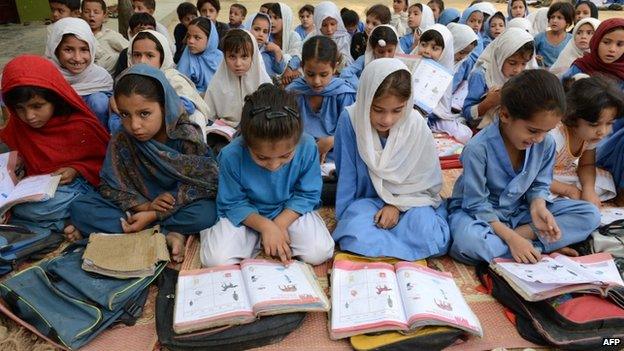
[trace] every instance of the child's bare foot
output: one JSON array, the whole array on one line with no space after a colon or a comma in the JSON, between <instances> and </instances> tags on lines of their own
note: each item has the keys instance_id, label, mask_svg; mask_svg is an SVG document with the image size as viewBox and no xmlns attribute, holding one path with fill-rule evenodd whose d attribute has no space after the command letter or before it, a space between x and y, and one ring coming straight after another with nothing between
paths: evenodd
<instances>
[{"instance_id":1,"label":"child's bare foot","mask_svg":"<svg viewBox=\"0 0 624 351\"><path fill-rule=\"evenodd\" d=\"M182 234L175 232L169 232L166 237L167 245L169 246L172 260L174 262L180 263L184 260L185 242L185 238Z\"/></svg>"},{"instance_id":2,"label":"child's bare foot","mask_svg":"<svg viewBox=\"0 0 624 351\"><path fill-rule=\"evenodd\" d=\"M73 225L69 224L64 229L64 233L66 237L69 242L73 242L82 239L83 237L81 234Z\"/></svg>"},{"instance_id":3,"label":"child's bare foot","mask_svg":"<svg viewBox=\"0 0 624 351\"><path fill-rule=\"evenodd\" d=\"M578 257L579 255L579 254L576 250L569 247L564 247L554 251L555 252L564 255L572 257Z\"/></svg>"}]
</instances>

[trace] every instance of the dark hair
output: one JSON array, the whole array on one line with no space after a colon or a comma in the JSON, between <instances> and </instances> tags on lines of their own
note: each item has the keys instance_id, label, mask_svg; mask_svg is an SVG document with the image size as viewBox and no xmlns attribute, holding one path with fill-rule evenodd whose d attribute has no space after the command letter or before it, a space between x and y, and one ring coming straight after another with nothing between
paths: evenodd
<instances>
[{"instance_id":1,"label":"dark hair","mask_svg":"<svg viewBox=\"0 0 624 351\"><path fill-rule=\"evenodd\" d=\"M469 5L468 7L475 5L473 4L481 3L484 1L482 0L473 0Z\"/></svg>"},{"instance_id":2,"label":"dark hair","mask_svg":"<svg viewBox=\"0 0 624 351\"><path fill-rule=\"evenodd\" d=\"M590 123L594 123L598 121L602 110L608 108L616 108L615 119L620 118L624 110L624 94L613 80L602 76L593 76L575 81L567 93L567 107L565 116L563 122L565 125L573 127L577 125L577 120L580 118Z\"/></svg>"},{"instance_id":3,"label":"dark hair","mask_svg":"<svg viewBox=\"0 0 624 351\"><path fill-rule=\"evenodd\" d=\"M434 41L436 45L441 46L444 50L445 46L444 43L444 39L441 34L437 31L433 29L429 29L424 31L420 38L420 42Z\"/></svg>"},{"instance_id":4,"label":"dark hair","mask_svg":"<svg viewBox=\"0 0 624 351\"><path fill-rule=\"evenodd\" d=\"M335 67L338 59L338 51L336 43L331 39L322 35L318 35L311 38L304 43L302 49L302 55L301 60L303 65L306 61L315 60L322 62L330 62L332 67Z\"/></svg>"},{"instance_id":5,"label":"dark hair","mask_svg":"<svg viewBox=\"0 0 624 351\"><path fill-rule=\"evenodd\" d=\"M74 110L71 105L52 90L40 87L32 86L18 86L1 95L7 107L15 109L17 105L26 103L31 99L38 96L50 103L54 106L54 116L63 116L71 114Z\"/></svg>"},{"instance_id":6,"label":"dark hair","mask_svg":"<svg viewBox=\"0 0 624 351\"><path fill-rule=\"evenodd\" d=\"M366 11L366 16L372 16L378 19L381 23L382 24L389 24L391 19L391 14L390 9L386 6L381 4L377 4L372 6Z\"/></svg>"},{"instance_id":7,"label":"dark hair","mask_svg":"<svg viewBox=\"0 0 624 351\"><path fill-rule=\"evenodd\" d=\"M550 19L552 15L556 12L560 12L568 25L574 23L575 13L575 9L570 3L566 2L556 2L551 5L548 10L547 14L547 18Z\"/></svg>"},{"instance_id":8,"label":"dark hair","mask_svg":"<svg viewBox=\"0 0 624 351\"><path fill-rule=\"evenodd\" d=\"M220 6L220 1L218 0L198 0L197 3L197 7L200 11L204 4L208 3L210 4L216 9L217 13L220 12L221 7Z\"/></svg>"},{"instance_id":9,"label":"dark hair","mask_svg":"<svg viewBox=\"0 0 624 351\"><path fill-rule=\"evenodd\" d=\"M590 11L590 15L593 19L594 18L598 19L598 9L596 5L590 1L586 0L582 0L578 2L577 2L575 6L575 11L582 5L586 5L589 7Z\"/></svg>"},{"instance_id":10,"label":"dark hair","mask_svg":"<svg viewBox=\"0 0 624 351\"><path fill-rule=\"evenodd\" d=\"M241 4L237 3L235 3L230 6L231 8L233 7L241 10L243 16L244 18L247 14L247 10L246 7Z\"/></svg>"},{"instance_id":11,"label":"dark hair","mask_svg":"<svg viewBox=\"0 0 624 351\"><path fill-rule=\"evenodd\" d=\"M532 41L530 41L526 43L513 53L511 56L518 55L522 56L524 58L528 57L532 57L534 55L535 49L534 41L530 40Z\"/></svg>"},{"instance_id":12,"label":"dark hair","mask_svg":"<svg viewBox=\"0 0 624 351\"><path fill-rule=\"evenodd\" d=\"M179 4L176 10L178 18L181 21L185 16L190 15L198 15L198 11L197 7L193 4L189 2L184 2Z\"/></svg>"},{"instance_id":13,"label":"dark hair","mask_svg":"<svg viewBox=\"0 0 624 351\"><path fill-rule=\"evenodd\" d=\"M434 3L438 5L440 9L440 13L445 9L445 5L443 0L431 0L427 3L428 5Z\"/></svg>"},{"instance_id":14,"label":"dark hair","mask_svg":"<svg viewBox=\"0 0 624 351\"><path fill-rule=\"evenodd\" d=\"M270 9L273 4L274 3L263 3L260 7L260 8L265 7L263 8L267 8L267 10Z\"/></svg>"},{"instance_id":15,"label":"dark hair","mask_svg":"<svg viewBox=\"0 0 624 351\"><path fill-rule=\"evenodd\" d=\"M345 7L340 11L341 15L341 17L345 26L357 26L360 20L359 15L354 11Z\"/></svg>"},{"instance_id":16,"label":"dark hair","mask_svg":"<svg viewBox=\"0 0 624 351\"><path fill-rule=\"evenodd\" d=\"M412 8L419 8L421 12L423 8L421 3L415 3L411 5L408 8L408 14L410 10Z\"/></svg>"},{"instance_id":17,"label":"dark hair","mask_svg":"<svg viewBox=\"0 0 624 351\"><path fill-rule=\"evenodd\" d=\"M398 39L395 31L388 27L384 26L379 26L374 28L370 36L369 41L374 49L379 46L379 41L384 40L387 44L391 44L398 45Z\"/></svg>"},{"instance_id":18,"label":"dark hair","mask_svg":"<svg viewBox=\"0 0 624 351\"><path fill-rule=\"evenodd\" d=\"M208 18L202 17L198 17L194 19L189 23L189 26L194 25L198 27L205 33L207 37L210 37L211 27L211 22Z\"/></svg>"},{"instance_id":19,"label":"dark hair","mask_svg":"<svg viewBox=\"0 0 624 351\"><path fill-rule=\"evenodd\" d=\"M281 8L279 3L271 3L269 7L268 8L268 12L272 12L276 17L281 19L282 17Z\"/></svg>"},{"instance_id":20,"label":"dark hair","mask_svg":"<svg viewBox=\"0 0 624 351\"><path fill-rule=\"evenodd\" d=\"M156 5L155 0L132 0L132 2L140 2L147 8L151 10L155 10L156 9Z\"/></svg>"},{"instance_id":21,"label":"dark hair","mask_svg":"<svg viewBox=\"0 0 624 351\"><path fill-rule=\"evenodd\" d=\"M147 39L150 40L155 43L156 48L157 50L160 54L160 64L162 65L164 58L165 52L164 54L164 49L161 44L154 35L148 32L140 32L134 37L133 41L133 45L139 40L143 40ZM130 52L132 55L133 48L130 48Z\"/></svg>"},{"instance_id":22,"label":"dark hair","mask_svg":"<svg viewBox=\"0 0 624 351\"><path fill-rule=\"evenodd\" d=\"M297 103L295 97L291 94L280 88L269 83L261 84L255 92L245 97L245 102L242 110L241 119L239 127L244 142L249 146L253 146L255 142L262 141L277 141L287 139L294 139L297 144L303 132L303 122L299 113Z\"/></svg>"},{"instance_id":23,"label":"dark hair","mask_svg":"<svg viewBox=\"0 0 624 351\"><path fill-rule=\"evenodd\" d=\"M80 0L49 0L49 4L56 3L64 5L70 9L70 11L76 11L81 9L81 4Z\"/></svg>"},{"instance_id":24,"label":"dark hair","mask_svg":"<svg viewBox=\"0 0 624 351\"><path fill-rule=\"evenodd\" d=\"M165 94L162 86L159 81L154 78L137 74L127 74L118 79L114 87L114 94L115 98L122 96L129 96L136 94L142 96L145 100L157 102L164 108Z\"/></svg>"},{"instance_id":25,"label":"dark hair","mask_svg":"<svg viewBox=\"0 0 624 351\"><path fill-rule=\"evenodd\" d=\"M491 21L488 23L492 23L491 22L494 18L498 18L502 20L505 25L506 23L506 18L503 14L502 12L498 11L490 17L489 21Z\"/></svg>"},{"instance_id":26,"label":"dark hair","mask_svg":"<svg viewBox=\"0 0 624 351\"><path fill-rule=\"evenodd\" d=\"M543 111L557 111L563 115L566 109L566 98L564 90L560 81L555 75L545 70L539 69L526 70L508 80L503 86L501 90L501 106L506 109L510 117L514 119L530 120L537 113Z\"/></svg>"},{"instance_id":27,"label":"dark hair","mask_svg":"<svg viewBox=\"0 0 624 351\"><path fill-rule=\"evenodd\" d=\"M107 14L107 6L104 0L83 0L81 4L81 10L84 11L84 8L85 4L90 2L92 3L96 3L100 4L100 6L105 15Z\"/></svg>"},{"instance_id":28,"label":"dark hair","mask_svg":"<svg viewBox=\"0 0 624 351\"><path fill-rule=\"evenodd\" d=\"M129 27L132 31L133 30L139 26L143 25L144 26L148 26L150 25L155 28L156 27L156 23L155 19L151 14L147 13L133 13L129 20Z\"/></svg>"},{"instance_id":29,"label":"dark hair","mask_svg":"<svg viewBox=\"0 0 624 351\"><path fill-rule=\"evenodd\" d=\"M307 12L311 14L314 14L314 6L310 5L311 4L307 4L305 5L299 9L298 14L301 15L305 12Z\"/></svg>"},{"instance_id":30,"label":"dark hair","mask_svg":"<svg viewBox=\"0 0 624 351\"><path fill-rule=\"evenodd\" d=\"M388 94L395 96L401 100L405 100L409 99L411 95L412 83L411 73L404 69L400 69L388 75L382 82L377 89L373 97L373 99L379 98Z\"/></svg>"},{"instance_id":31,"label":"dark hair","mask_svg":"<svg viewBox=\"0 0 624 351\"><path fill-rule=\"evenodd\" d=\"M231 52L237 53L240 52L245 53L252 57L253 53L253 44L252 40L248 34L244 30L240 29L230 29L226 34L222 40L222 49L224 53Z\"/></svg>"}]
</instances>

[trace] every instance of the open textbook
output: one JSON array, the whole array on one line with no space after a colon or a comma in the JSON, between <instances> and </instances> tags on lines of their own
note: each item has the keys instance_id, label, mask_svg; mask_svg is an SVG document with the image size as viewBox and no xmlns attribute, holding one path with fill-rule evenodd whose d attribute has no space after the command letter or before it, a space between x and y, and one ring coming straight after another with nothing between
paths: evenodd
<instances>
[{"instance_id":1,"label":"open textbook","mask_svg":"<svg viewBox=\"0 0 624 351\"><path fill-rule=\"evenodd\" d=\"M218 119L213 122L213 124L206 127L206 131L207 135L212 134L216 136L221 137L228 141L228 142L232 140L237 130L224 122L223 120Z\"/></svg>"},{"instance_id":2,"label":"open textbook","mask_svg":"<svg viewBox=\"0 0 624 351\"><path fill-rule=\"evenodd\" d=\"M183 333L225 325L251 323L259 316L305 311L328 311L330 307L328 299L318 283L311 267L303 262L293 261L288 267L279 262L257 259L245 259L238 265L232 265L180 272L177 284L173 328L176 333Z\"/></svg>"},{"instance_id":3,"label":"open textbook","mask_svg":"<svg viewBox=\"0 0 624 351\"><path fill-rule=\"evenodd\" d=\"M624 208L620 207L604 207L600 209L601 218L600 225L605 226L610 224L618 220L624 219Z\"/></svg>"},{"instance_id":4,"label":"open textbook","mask_svg":"<svg viewBox=\"0 0 624 351\"><path fill-rule=\"evenodd\" d=\"M414 104L426 113L431 113L438 104L451 84L453 79L453 73L448 71L445 67L441 65L437 62L431 59L422 58L416 55L398 54L394 56L404 62L412 74L412 85Z\"/></svg>"},{"instance_id":5,"label":"open textbook","mask_svg":"<svg viewBox=\"0 0 624 351\"><path fill-rule=\"evenodd\" d=\"M7 211L13 206L20 203L29 202L44 201L53 198L60 180L60 175L54 176L47 174L27 177L18 182L15 173L18 155L16 151L0 154L0 216Z\"/></svg>"},{"instance_id":6,"label":"open textbook","mask_svg":"<svg viewBox=\"0 0 624 351\"><path fill-rule=\"evenodd\" d=\"M345 260L339 260L334 263L331 280L331 290L332 308L330 320L330 335L333 340L360 334L393 330L409 332L430 325L442 325L454 327L482 337L483 332L479 321L464 299L450 273L437 271L411 262L400 262L395 265L381 262L356 262Z\"/></svg>"},{"instance_id":7,"label":"open textbook","mask_svg":"<svg viewBox=\"0 0 624 351\"><path fill-rule=\"evenodd\" d=\"M600 253L578 257L570 257L555 253L548 255L543 255L541 260L535 264L523 264L507 259L496 259L489 265L493 270L506 280L515 291L528 301L538 301L572 292L600 294L605 297L609 297L617 304L624 308L624 284L612 256L607 253Z\"/></svg>"}]
</instances>

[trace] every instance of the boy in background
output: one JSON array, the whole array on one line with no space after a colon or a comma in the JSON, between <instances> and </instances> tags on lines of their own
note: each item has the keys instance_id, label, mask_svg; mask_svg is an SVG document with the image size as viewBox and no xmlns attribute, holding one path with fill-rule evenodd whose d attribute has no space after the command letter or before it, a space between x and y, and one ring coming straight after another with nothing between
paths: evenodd
<instances>
[{"instance_id":1,"label":"boy in background","mask_svg":"<svg viewBox=\"0 0 624 351\"><path fill-rule=\"evenodd\" d=\"M240 4L236 3L230 6L229 15L229 28L232 29L240 28L247 14L247 10L245 6Z\"/></svg>"},{"instance_id":2,"label":"boy in background","mask_svg":"<svg viewBox=\"0 0 624 351\"><path fill-rule=\"evenodd\" d=\"M228 24L221 22L217 20L221 8L219 0L197 0L197 7L201 16L210 19L214 24L217 30L219 37L219 43L229 29Z\"/></svg>"},{"instance_id":3,"label":"boy in background","mask_svg":"<svg viewBox=\"0 0 624 351\"><path fill-rule=\"evenodd\" d=\"M95 58L95 63L104 68L112 75L115 71L116 64L118 60L120 52L127 48L129 42L119 33L113 29L102 27L107 17L107 7L104 0L83 0L81 8L82 12L82 17L89 25L97 41L97 46Z\"/></svg>"},{"instance_id":4,"label":"boy in background","mask_svg":"<svg viewBox=\"0 0 624 351\"><path fill-rule=\"evenodd\" d=\"M156 26L156 22L153 16L148 13L135 13L130 17L129 22L129 37L132 38L141 31L146 30L155 30ZM128 59L127 55L128 47L121 52L120 52L113 77L116 77L128 67Z\"/></svg>"},{"instance_id":5,"label":"boy in background","mask_svg":"<svg viewBox=\"0 0 624 351\"><path fill-rule=\"evenodd\" d=\"M178 18L180 22L175 26L174 31L175 44L176 50L174 54L174 62L177 63L184 49L185 45L185 38L187 33L187 29L190 22L199 16L199 12L196 6L189 2L183 2L178 6L176 10Z\"/></svg>"},{"instance_id":6,"label":"boy in background","mask_svg":"<svg viewBox=\"0 0 624 351\"><path fill-rule=\"evenodd\" d=\"M295 32L299 34L302 40L310 33L315 30L313 18L314 12L314 6L307 4L299 9L298 13L301 24L295 28Z\"/></svg>"},{"instance_id":7,"label":"boy in background","mask_svg":"<svg viewBox=\"0 0 624 351\"><path fill-rule=\"evenodd\" d=\"M148 13L153 16L154 16L155 9L156 5L155 0L132 0L133 13ZM171 51L175 53L175 47L174 42L172 38L167 29L167 27L156 21L156 31L164 35L168 40L170 44Z\"/></svg>"}]
</instances>

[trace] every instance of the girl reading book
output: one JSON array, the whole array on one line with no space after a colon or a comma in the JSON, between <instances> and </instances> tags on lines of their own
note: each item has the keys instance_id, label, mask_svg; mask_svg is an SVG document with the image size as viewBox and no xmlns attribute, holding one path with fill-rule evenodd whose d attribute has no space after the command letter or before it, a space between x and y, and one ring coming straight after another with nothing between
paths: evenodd
<instances>
[{"instance_id":1,"label":"girl reading book","mask_svg":"<svg viewBox=\"0 0 624 351\"><path fill-rule=\"evenodd\" d=\"M340 249L368 256L386 256L409 260L416 260L445 254L450 243L449 231L446 219L446 210L439 195L442 183L441 170L432 134L425 120L412 106L412 83L410 71L400 60L392 58L379 58L365 67L355 102L340 117L336 133L335 153L338 178L338 187L336 199L336 216L338 223L333 235Z\"/></svg>"},{"instance_id":2,"label":"girl reading book","mask_svg":"<svg viewBox=\"0 0 624 351\"><path fill-rule=\"evenodd\" d=\"M322 219L316 211L320 203L322 181L318 161L319 155L313 138L303 132L303 122L297 110L297 105L293 96L270 84L265 84L245 99L240 126L241 135L220 151L219 158L219 188L217 202L219 221L213 227L201 232L201 261L204 266L213 266L237 263L243 259L256 256L262 246L266 255L279 258L281 262L287 263L294 257L314 265L319 264L332 257L334 243Z\"/></svg>"},{"instance_id":3,"label":"girl reading book","mask_svg":"<svg viewBox=\"0 0 624 351\"><path fill-rule=\"evenodd\" d=\"M100 185L100 178L99 174L109 139L107 132L86 104L51 62L39 56L24 55L11 60L4 68L2 76L2 94L10 114L8 123L0 132L0 140L8 146L10 150L19 152L24 164L27 176L53 174L61 176L60 184L53 198L46 201L21 204L13 207L13 214L9 223L24 225L36 233L65 232L71 240L74 233L74 227L68 224L70 205L79 195L87 192Z\"/></svg>"},{"instance_id":4,"label":"girl reading book","mask_svg":"<svg viewBox=\"0 0 624 351\"><path fill-rule=\"evenodd\" d=\"M586 239L599 224L600 214L594 205L584 201L564 199L549 201L556 150L555 142L548 132L558 125L565 111L565 94L557 77L545 70L528 70L510 79L503 87L501 93L501 107L498 120L489 125L468 142L464 148L461 157L463 172L455 185L448 205L449 215L449 224L453 238L450 255L461 262L475 264L482 261L489 262L498 257L512 257L517 262L534 263L540 260L541 254L556 251L570 255L579 255L576 251L566 247Z\"/></svg>"},{"instance_id":5,"label":"girl reading book","mask_svg":"<svg viewBox=\"0 0 624 351\"><path fill-rule=\"evenodd\" d=\"M196 233L214 224L216 216L214 199L217 187L217 166L201 136L199 127L190 121L181 106L180 99L161 71L145 64L138 64L128 69L117 81L115 88L115 98L124 128L111 139L101 174L102 184L98 192L92 192L77 199L71 211L73 224L83 236L94 232L113 233L133 233L156 224L160 225L170 247L173 261L181 262L184 255L184 234Z\"/></svg>"}]
</instances>

